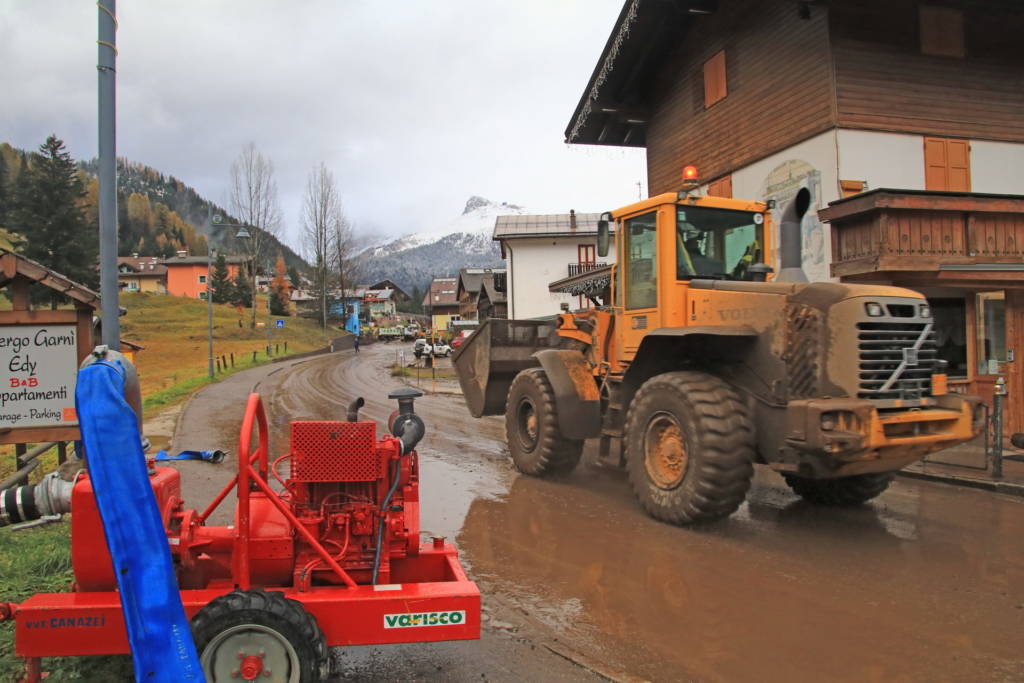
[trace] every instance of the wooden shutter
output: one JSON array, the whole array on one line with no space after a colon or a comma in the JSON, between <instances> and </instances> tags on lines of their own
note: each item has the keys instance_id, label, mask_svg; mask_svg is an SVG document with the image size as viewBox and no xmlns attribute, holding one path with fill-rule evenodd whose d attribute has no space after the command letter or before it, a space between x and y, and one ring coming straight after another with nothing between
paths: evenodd
<instances>
[{"instance_id":1,"label":"wooden shutter","mask_svg":"<svg viewBox=\"0 0 1024 683\"><path fill-rule=\"evenodd\" d=\"M849 197L863 192L866 186L866 181L840 180L840 186L843 198Z\"/></svg>"},{"instance_id":2,"label":"wooden shutter","mask_svg":"<svg viewBox=\"0 0 1024 683\"><path fill-rule=\"evenodd\" d=\"M729 198L733 198L731 174L718 179L710 184L709 182L707 193L710 196Z\"/></svg>"},{"instance_id":3,"label":"wooden shutter","mask_svg":"<svg viewBox=\"0 0 1024 683\"><path fill-rule=\"evenodd\" d=\"M705 106L706 109L727 96L725 53L723 49L706 61L703 67L704 83Z\"/></svg>"},{"instance_id":4,"label":"wooden shutter","mask_svg":"<svg viewBox=\"0 0 1024 683\"><path fill-rule=\"evenodd\" d=\"M963 11L959 9L948 7L921 5L919 9L920 44L922 54L963 58L966 54Z\"/></svg>"},{"instance_id":5,"label":"wooden shutter","mask_svg":"<svg viewBox=\"0 0 1024 683\"><path fill-rule=\"evenodd\" d=\"M925 137L924 142L925 170L926 189L938 191L967 192L971 191L970 172L970 152L969 141L956 139Z\"/></svg>"}]
</instances>

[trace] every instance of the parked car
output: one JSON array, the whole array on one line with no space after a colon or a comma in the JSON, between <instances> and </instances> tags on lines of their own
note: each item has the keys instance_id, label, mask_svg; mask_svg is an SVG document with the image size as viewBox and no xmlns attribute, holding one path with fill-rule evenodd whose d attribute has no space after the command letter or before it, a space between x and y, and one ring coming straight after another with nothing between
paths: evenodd
<instances>
[{"instance_id":1,"label":"parked car","mask_svg":"<svg viewBox=\"0 0 1024 683\"><path fill-rule=\"evenodd\" d=\"M415 340L413 347L413 354L417 359L425 355L429 355L432 350L427 339L420 338L420 339Z\"/></svg>"},{"instance_id":2,"label":"parked car","mask_svg":"<svg viewBox=\"0 0 1024 683\"><path fill-rule=\"evenodd\" d=\"M433 345L433 354L436 358L441 356L446 357L450 356L452 352L452 348L447 344L442 342L443 343L437 343Z\"/></svg>"}]
</instances>

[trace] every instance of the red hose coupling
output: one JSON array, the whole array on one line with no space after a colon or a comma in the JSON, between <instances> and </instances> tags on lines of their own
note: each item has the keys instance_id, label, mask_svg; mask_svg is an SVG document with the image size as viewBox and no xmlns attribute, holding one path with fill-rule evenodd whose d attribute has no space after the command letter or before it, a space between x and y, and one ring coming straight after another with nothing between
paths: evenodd
<instances>
[{"instance_id":1,"label":"red hose coupling","mask_svg":"<svg viewBox=\"0 0 1024 683\"><path fill-rule=\"evenodd\" d=\"M18 605L14 603L4 602L0 602L0 622L13 619L17 611Z\"/></svg>"}]
</instances>

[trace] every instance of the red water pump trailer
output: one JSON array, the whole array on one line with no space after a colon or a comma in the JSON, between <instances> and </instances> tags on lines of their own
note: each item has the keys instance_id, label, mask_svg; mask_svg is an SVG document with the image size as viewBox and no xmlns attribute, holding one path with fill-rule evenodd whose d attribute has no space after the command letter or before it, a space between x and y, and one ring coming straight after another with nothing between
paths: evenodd
<instances>
[{"instance_id":1,"label":"red water pump trailer","mask_svg":"<svg viewBox=\"0 0 1024 683\"><path fill-rule=\"evenodd\" d=\"M400 405L389 421L390 434L377 439L375 422L358 420L361 398L351 404L346 421L298 421L291 423L290 452L270 462L267 418L259 394L249 396L241 429L237 474L202 513L184 506L178 470L156 466L149 480L162 513L183 602L207 681L316 681L329 676L329 646L359 645L473 639L480 637L480 595L459 564L456 548L439 538L420 543L419 465L415 446L426 430L412 403L421 393L408 389L392 393ZM26 659L27 681L40 681L39 657L128 654L129 646L110 556L88 474L81 473L70 490L74 587L67 593L37 594L20 604L0 603L0 617L16 620L16 653ZM206 521L233 490L238 492L233 526L210 526ZM277 473L287 460L291 474L285 479ZM258 435L258 446L250 448L254 429Z\"/></svg>"}]
</instances>

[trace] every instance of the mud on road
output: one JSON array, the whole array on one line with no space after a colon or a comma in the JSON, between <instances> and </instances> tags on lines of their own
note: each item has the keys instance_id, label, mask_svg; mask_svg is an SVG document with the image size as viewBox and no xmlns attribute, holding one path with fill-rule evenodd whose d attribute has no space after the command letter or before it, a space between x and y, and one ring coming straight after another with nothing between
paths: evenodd
<instances>
[{"instance_id":1,"label":"mud on road","mask_svg":"<svg viewBox=\"0 0 1024 683\"><path fill-rule=\"evenodd\" d=\"M516 474L508 460L502 418L471 419L460 397L430 394L416 401L429 432L420 446L424 534L453 537L484 595L484 636L481 642L340 650L347 680L565 680L632 679L721 681L1024 680L1024 506L1018 498L902 479L872 504L856 509L820 509L797 500L773 473L759 470L747 503L729 520L699 528L682 529L656 522L642 514L621 474L590 465L589 452L575 472L562 480L540 480ZM395 352L389 346L370 346L358 356L347 353L319 357L252 380L267 400L273 435L272 454L287 451L287 422L298 418L341 419L351 398L365 397L363 415L383 423L394 408L386 393L400 385L386 370ZM173 448L220 447L236 443L246 381L207 388L183 411ZM189 503L203 504L236 467L231 459L215 470L204 463L182 463Z\"/></svg>"}]
</instances>

